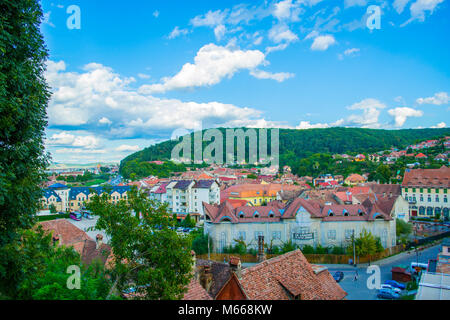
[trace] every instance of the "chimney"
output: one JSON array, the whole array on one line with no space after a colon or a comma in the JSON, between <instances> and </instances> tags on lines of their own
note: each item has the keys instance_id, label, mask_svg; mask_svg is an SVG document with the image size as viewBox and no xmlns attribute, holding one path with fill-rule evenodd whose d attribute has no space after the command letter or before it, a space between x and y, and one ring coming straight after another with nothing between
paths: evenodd
<instances>
[{"instance_id":1,"label":"chimney","mask_svg":"<svg viewBox=\"0 0 450 320\"><path fill-rule=\"evenodd\" d=\"M199 281L202 287L209 293L211 289L213 279L211 271L211 267L209 265L205 265L201 267L199 277Z\"/></svg>"},{"instance_id":2,"label":"chimney","mask_svg":"<svg viewBox=\"0 0 450 320\"><path fill-rule=\"evenodd\" d=\"M229 264L230 266L230 272L234 272L239 280L240 279L242 278L242 268L240 258L235 256L230 256Z\"/></svg>"},{"instance_id":3,"label":"chimney","mask_svg":"<svg viewBox=\"0 0 450 320\"><path fill-rule=\"evenodd\" d=\"M101 234L97 234L96 239L96 249L99 249L101 246L103 242L102 243L103 237Z\"/></svg>"},{"instance_id":4,"label":"chimney","mask_svg":"<svg viewBox=\"0 0 450 320\"><path fill-rule=\"evenodd\" d=\"M258 262L263 262L266 258L264 248L264 236L258 236Z\"/></svg>"}]
</instances>

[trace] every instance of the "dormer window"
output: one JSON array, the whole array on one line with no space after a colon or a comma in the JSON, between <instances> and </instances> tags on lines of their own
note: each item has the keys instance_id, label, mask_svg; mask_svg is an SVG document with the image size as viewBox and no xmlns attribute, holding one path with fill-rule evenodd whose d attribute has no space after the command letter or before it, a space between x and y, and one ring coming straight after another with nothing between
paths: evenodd
<instances>
[{"instance_id":1,"label":"dormer window","mask_svg":"<svg viewBox=\"0 0 450 320\"><path fill-rule=\"evenodd\" d=\"M330 208L328 211L328 216L334 216L334 214L332 210Z\"/></svg>"},{"instance_id":2,"label":"dormer window","mask_svg":"<svg viewBox=\"0 0 450 320\"><path fill-rule=\"evenodd\" d=\"M259 218L260 216L259 212L257 211L255 211L253 215L254 218Z\"/></svg>"},{"instance_id":3,"label":"dormer window","mask_svg":"<svg viewBox=\"0 0 450 320\"><path fill-rule=\"evenodd\" d=\"M274 218L275 216L272 210L271 210L268 215L270 219L271 218Z\"/></svg>"},{"instance_id":4,"label":"dormer window","mask_svg":"<svg viewBox=\"0 0 450 320\"><path fill-rule=\"evenodd\" d=\"M240 217L238 218L244 218L245 216L243 212L241 211L240 211L238 216Z\"/></svg>"},{"instance_id":5,"label":"dormer window","mask_svg":"<svg viewBox=\"0 0 450 320\"><path fill-rule=\"evenodd\" d=\"M345 208L343 211L343 216L349 216L349 214L347 210Z\"/></svg>"},{"instance_id":6,"label":"dormer window","mask_svg":"<svg viewBox=\"0 0 450 320\"><path fill-rule=\"evenodd\" d=\"M360 209L358 209L358 214L359 216L363 216L364 214L364 212Z\"/></svg>"}]
</instances>

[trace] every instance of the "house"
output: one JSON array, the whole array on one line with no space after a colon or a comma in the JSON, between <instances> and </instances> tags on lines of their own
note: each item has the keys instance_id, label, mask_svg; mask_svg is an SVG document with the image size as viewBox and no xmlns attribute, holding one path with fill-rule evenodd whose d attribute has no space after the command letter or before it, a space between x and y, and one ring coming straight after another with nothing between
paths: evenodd
<instances>
[{"instance_id":1,"label":"house","mask_svg":"<svg viewBox=\"0 0 450 320\"><path fill-rule=\"evenodd\" d=\"M362 176L358 174L351 174L346 178L344 182L348 185L350 186L354 186L356 185L365 183L366 179Z\"/></svg>"},{"instance_id":2,"label":"house","mask_svg":"<svg viewBox=\"0 0 450 320\"><path fill-rule=\"evenodd\" d=\"M256 241L260 235L278 247L289 240L301 247L305 245L329 247L337 246L344 247L348 246L353 234L357 235L365 229L380 238L384 248L395 246L396 240L395 220L381 203L366 201L358 205L344 205L329 203L323 204L315 200L298 198L286 204L280 202L270 203L266 206L254 206L234 207L226 201L218 205L203 204L205 212L205 222L204 233L210 235L217 251L223 251L224 248L234 244L234 239L239 239L245 242L248 247L256 248Z\"/></svg>"},{"instance_id":3,"label":"house","mask_svg":"<svg viewBox=\"0 0 450 320\"><path fill-rule=\"evenodd\" d=\"M218 182L214 179L198 180L189 180L174 180L155 185L149 192L149 198L164 203L168 203L169 210L173 213L184 215L189 213L190 215L197 214L200 219L204 216L202 202L206 202L212 204L220 204L220 187Z\"/></svg>"},{"instance_id":4,"label":"house","mask_svg":"<svg viewBox=\"0 0 450 320\"><path fill-rule=\"evenodd\" d=\"M449 218L450 205L449 203L450 169L443 165L440 169L407 169L405 172L402 184L402 195L409 203L409 211L411 217L427 217L438 215L445 219Z\"/></svg>"},{"instance_id":5,"label":"house","mask_svg":"<svg viewBox=\"0 0 450 320\"><path fill-rule=\"evenodd\" d=\"M448 157L443 154L439 154L433 159L436 161L445 161L449 160L446 158Z\"/></svg>"},{"instance_id":6,"label":"house","mask_svg":"<svg viewBox=\"0 0 450 320\"><path fill-rule=\"evenodd\" d=\"M262 262L254 266L242 270L242 275L239 282L245 294L249 300L341 300L345 298L347 294L332 277L326 267L315 265L311 265L306 259L300 250L295 250L282 255Z\"/></svg>"},{"instance_id":7,"label":"house","mask_svg":"<svg viewBox=\"0 0 450 320\"><path fill-rule=\"evenodd\" d=\"M354 161L365 161L366 159L365 155L361 154L359 154L355 156Z\"/></svg>"},{"instance_id":8,"label":"house","mask_svg":"<svg viewBox=\"0 0 450 320\"><path fill-rule=\"evenodd\" d=\"M108 201L113 204L117 204L121 200L128 201L128 193L132 188L129 186L113 186L108 188L98 187L74 187L70 188L68 195L68 202L67 206L69 211L78 211L83 209L91 200L94 196L100 196L106 192L110 196Z\"/></svg>"},{"instance_id":9,"label":"house","mask_svg":"<svg viewBox=\"0 0 450 320\"><path fill-rule=\"evenodd\" d=\"M87 233L77 227L65 219L59 219L55 220L45 221L39 223L43 230L52 234L52 240L55 245L61 245L73 247L80 255L82 261L85 265L89 265L96 260L101 262L103 265L107 265L112 259L112 251L111 247L103 242L103 237L100 233L96 236L96 240L92 240L87 234Z\"/></svg>"},{"instance_id":10,"label":"house","mask_svg":"<svg viewBox=\"0 0 450 320\"><path fill-rule=\"evenodd\" d=\"M427 159L428 158L425 154L421 153L418 154L414 157L417 159Z\"/></svg>"},{"instance_id":11,"label":"house","mask_svg":"<svg viewBox=\"0 0 450 320\"><path fill-rule=\"evenodd\" d=\"M285 191L290 190L299 190L303 187L294 185L284 184L278 184L272 183L270 184L242 184L234 185L224 190L221 195L221 200L233 199L246 200L249 205L257 206L277 199L277 195L281 190Z\"/></svg>"}]
</instances>

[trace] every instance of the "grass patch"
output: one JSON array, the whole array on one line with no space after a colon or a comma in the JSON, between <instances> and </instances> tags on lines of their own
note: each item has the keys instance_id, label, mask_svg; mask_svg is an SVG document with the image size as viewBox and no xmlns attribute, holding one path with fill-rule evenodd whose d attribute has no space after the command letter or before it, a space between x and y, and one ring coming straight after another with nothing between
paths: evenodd
<instances>
[{"instance_id":1,"label":"grass patch","mask_svg":"<svg viewBox=\"0 0 450 320\"><path fill-rule=\"evenodd\" d=\"M52 220L59 219L64 219L69 218L69 214L51 214L53 215L37 216L37 221L39 222Z\"/></svg>"}]
</instances>

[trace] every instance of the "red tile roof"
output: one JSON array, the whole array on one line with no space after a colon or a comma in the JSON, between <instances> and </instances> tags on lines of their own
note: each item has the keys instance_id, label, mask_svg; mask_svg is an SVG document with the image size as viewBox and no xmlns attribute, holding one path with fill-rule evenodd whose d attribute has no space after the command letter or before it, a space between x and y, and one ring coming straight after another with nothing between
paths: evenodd
<instances>
[{"instance_id":1,"label":"red tile roof","mask_svg":"<svg viewBox=\"0 0 450 320\"><path fill-rule=\"evenodd\" d=\"M192 278L188 286L188 290L185 294L182 300L212 300L211 296L210 296L204 288L200 285L199 281L194 278Z\"/></svg>"},{"instance_id":2,"label":"red tile roof","mask_svg":"<svg viewBox=\"0 0 450 320\"><path fill-rule=\"evenodd\" d=\"M288 300L297 298L303 300L343 300L347 294L335 281L326 268L322 268L323 271L317 270L315 271L303 255L299 249L265 261L255 266L243 270L240 282L248 298L252 300Z\"/></svg>"},{"instance_id":3,"label":"red tile roof","mask_svg":"<svg viewBox=\"0 0 450 320\"><path fill-rule=\"evenodd\" d=\"M405 171L404 178L401 186L408 187L424 187L449 188L450 184L450 168L443 166L439 169L414 169Z\"/></svg>"}]
</instances>

